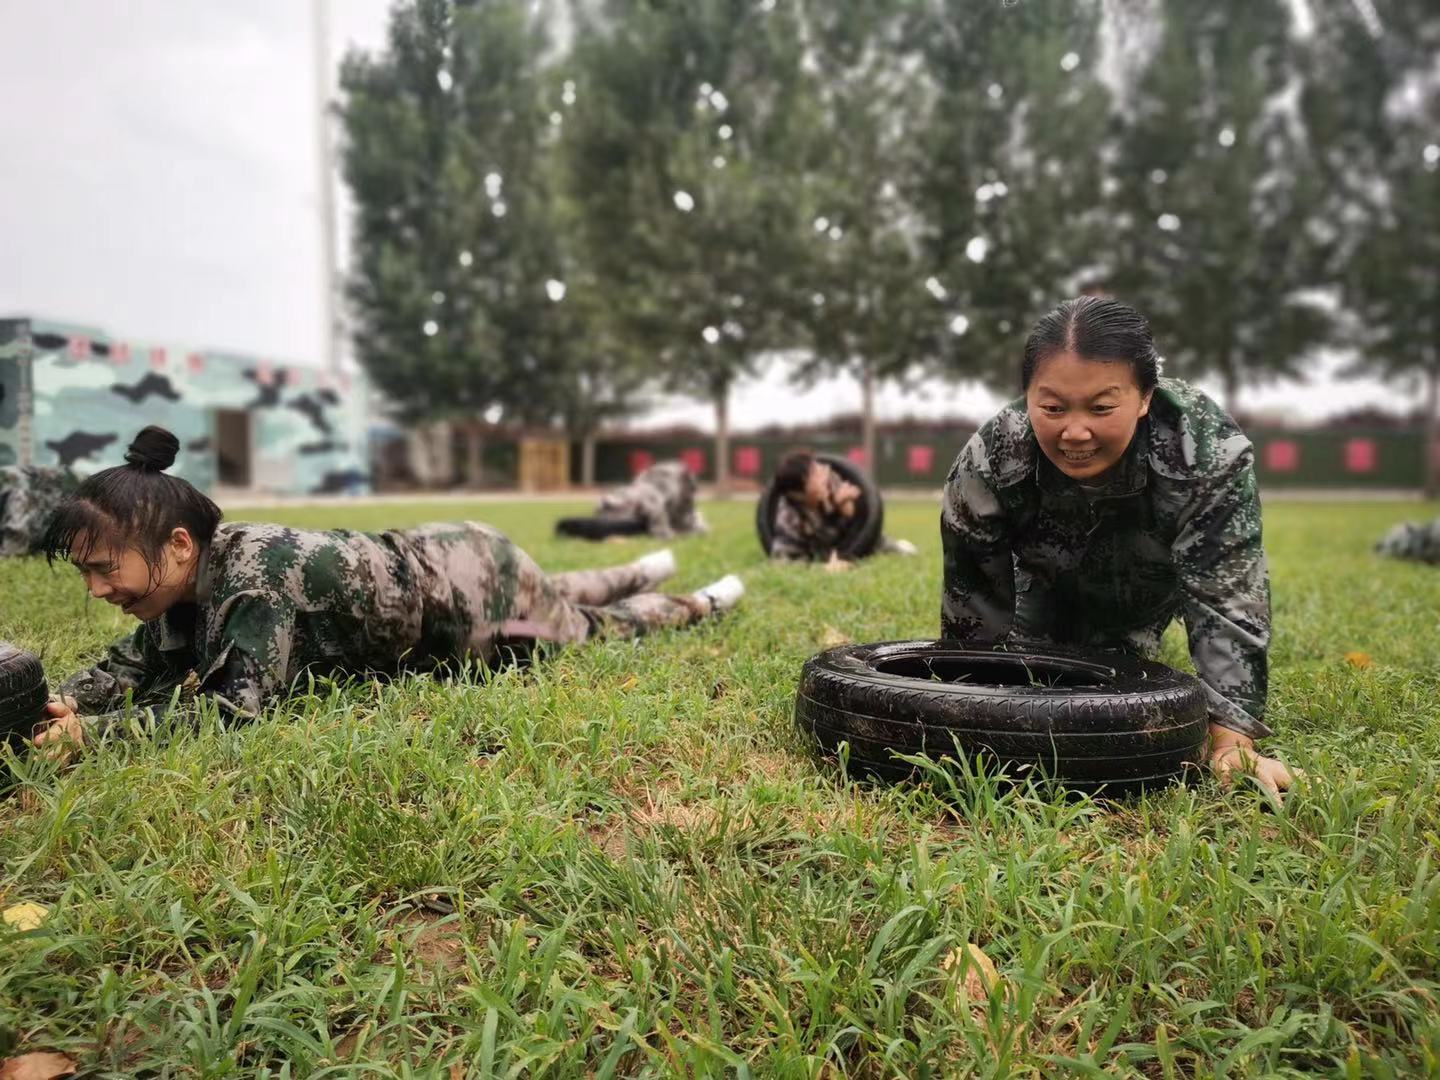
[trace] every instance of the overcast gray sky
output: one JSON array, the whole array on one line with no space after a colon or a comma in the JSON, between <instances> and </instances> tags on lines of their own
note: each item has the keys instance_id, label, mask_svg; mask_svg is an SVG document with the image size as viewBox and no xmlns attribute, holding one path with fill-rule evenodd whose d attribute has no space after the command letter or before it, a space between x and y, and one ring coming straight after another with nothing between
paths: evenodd
<instances>
[{"instance_id":1,"label":"overcast gray sky","mask_svg":"<svg viewBox=\"0 0 1440 1080\"><path fill-rule=\"evenodd\" d=\"M0 35L7 57L0 69L0 314L34 314L99 326L118 336L238 350L300 363L321 363L324 354L311 5L301 0L0 0ZM859 391L848 379L828 382L803 395L787 389L779 372L739 392L732 411L741 426L855 410ZM1390 397L1381 387L1323 379L1307 387L1280 387L1250 395L1252 405L1314 416ZM907 397L887 388L879 397L881 415L960 413L979 417L999 400L980 388L930 385ZM390 0L331 0L331 55L337 63L346 48L382 45ZM708 406L677 402L661 408L648 422L687 420L709 425Z\"/></svg>"}]
</instances>

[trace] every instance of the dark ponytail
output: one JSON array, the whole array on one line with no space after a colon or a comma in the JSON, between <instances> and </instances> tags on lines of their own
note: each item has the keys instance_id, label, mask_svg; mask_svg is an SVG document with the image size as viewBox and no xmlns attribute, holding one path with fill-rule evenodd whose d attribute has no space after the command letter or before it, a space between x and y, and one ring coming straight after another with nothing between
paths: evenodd
<instances>
[{"instance_id":1,"label":"dark ponytail","mask_svg":"<svg viewBox=\"0 0 1440 1080\"><path fill-rule=\"evenodd\" d=\"M140 553L153 572L158 572L164 546L175 528L183 526L202 549L209 545L223 516L218 506L186 480L168 475L164 472L174 463L180 443L170 431L151 425L138 433L125 454L126 464L92 473L56 510L50 520L41 547L52 565L57 559L84 562L96 548L133 549Z\"/></svg>"}]
</instances>

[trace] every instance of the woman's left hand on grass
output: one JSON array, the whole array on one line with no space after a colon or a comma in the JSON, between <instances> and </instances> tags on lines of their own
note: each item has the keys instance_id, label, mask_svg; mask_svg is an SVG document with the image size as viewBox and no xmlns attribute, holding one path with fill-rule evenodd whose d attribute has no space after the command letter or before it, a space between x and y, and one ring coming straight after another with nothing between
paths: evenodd
<instances>
[{"instance_id":1,"label":"woman's left hand on grass","mask_svg":"<svg viewBox=\"0 0 1440 1080\"><path fill-rule=\"evenodd\" d=\"M35 737L35 745L48 756L64 761L73 754L83 749L84 741L84 727L75 710L75 701L69 697L47 703L46 710L50 721L43 731Z\"/></svg>"},{"instance_id":2,"label":"woman's left hand on grass","mask_svg":"<svg viewBox=\"0 0 1440 1080\"><path fill-rule=\"evenodd\" d=\"M1261 787L1283 800L1283 792L1291 788L1297 779L1303 778L1305 774L1297 768L1293 769L1280 761L1260 754L1251 738L1212 723L1208 748L1209 766L1223 787L1230 787L1236 775L1252 775Z\"/></svg>"}]
</instances>

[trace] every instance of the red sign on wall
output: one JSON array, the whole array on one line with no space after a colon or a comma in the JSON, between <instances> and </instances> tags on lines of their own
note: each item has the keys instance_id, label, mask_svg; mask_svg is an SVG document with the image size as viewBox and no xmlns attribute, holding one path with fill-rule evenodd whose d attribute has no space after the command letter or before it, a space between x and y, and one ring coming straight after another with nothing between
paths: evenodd
<instances>
[{"instance_id":1,"label":"red sign on wall","mask_svg":"<svg viewBox=\"0 0 1440 1080\"><path fill-rule=\"evenodd\" d=\"M733 471L740 477L754 477L760 473L761 465L761 452L758 447L748 446L742 446L735 449L733 456Z\"/></svg>"},{"instance_id":2,"label":"red sign on wall","mask_svg":"<svg viewBox=\"0 0 1440 1080\"><path fill-rule=\"evenodd\" d=\"M864 447L853 447L847 451L846 457L853 463L862 468L867 468L867 455Z\"/></svg>"},{"instance_id":3,"label":"red sign on wall","mask_svg":"<svg viewBox=\"0 0 1440 1080\"><path fill-rule=\"evenodd\" d=\"M198 374L202 372L204 368L204 358L202 354L198 352L191 352L187 357L187 366L190 372L194 374Z\"/></svg>"},{"instance_id":4,"label":"red sign on wall","mask_svg":"<svg viewBox=\"0 0 1440 1080\"><path fill-rule=\"evenodd\" d=\"M629 465L632 478L654 464L654 455L648 451L641 449L632 449L629 454Z\"/></svg>"},{"instance_id":5,"label":"red sign on wall","mask_svg":"<svg viewBox=\"0 0 1440 1080\"><path fill-rule=\"evenodd\" d=\"M1346 442L1344 449L1344 468L1352 474L1363 474L1375 471L1378 465L1378 447L1374 440L1367 438L1352 438Z\"/></svg>"},{"instance_id":6,"label":"red sign on wall","mask_svg":"<svg viewBox=\"0 0 1440 1080\"><path fill-rule=\"evenodd\" d=\"M158 371L165 369L167 358L165 349L161 347L152 347L149 351L149 360L151 368Z\"/></svg>"},{"instance_id":7,"label":"red sign on wall","mask_svg":"<svg viewBox=\"0 0 1440 1080\"><path fill-rule=\"evenodd\" d=\"M1280 439L1269 442L1265 445L1263 458L1265 467L1273 472L1293 472L1298 468L1300 461L1300 448L1294 440Z\"/></svg>"},{"instance_id":8,"label":"red sign on wall","mask_svg":"<svg viewBox=\"0 0 1440 1080\"><path fill-rule=\"evenodd\" d=\"M131 356L131 348L127 343L121 342L117 342L112 345L110 357L112 363L117 366L128 364Z\"/></svg>"},{"instance_id":9,"label":"red sign on wall","mask_svg":"<svg viewBox=\"0 0 1440 1080\"><path fill-rule=\"evenodd\" d=\"M72 358L82 359L90 357L92 352L91 339L84 336L73 336L69 342L69 352Z\"/></svg>"},{"instance_id":10,"label":"red sign on wall","mask_svg":"<svg viewBox=\"0 0 1440 1080\"><path fill-rule=\"evenodd\" d=\"M706 455L704 450L699 448L687 448L680 453L680 460L691 474L698 477L704 474L706 466Z\"/></svg>"},{"instance_id":11,"label":"red sign on wall","mask_svg":"<svg viewBox=\"0 0 1440 1080\"><path fill-rule=\"evenodd\" d=\"M917 475L928 475L932 469L934 460L934 448L927 445L913 445L908 448L907 459L907 466L909 473Z\"/></svg>"}]
</instances>

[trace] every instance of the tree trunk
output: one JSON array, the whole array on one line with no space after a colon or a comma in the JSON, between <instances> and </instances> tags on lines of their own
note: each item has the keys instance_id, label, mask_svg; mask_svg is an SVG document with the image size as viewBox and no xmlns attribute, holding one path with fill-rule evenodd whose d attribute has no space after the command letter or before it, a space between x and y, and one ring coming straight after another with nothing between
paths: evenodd
<instances>
[{"instance_id":1,"label":"tree trunk","mask_svg":"<svg viewBox=\"0 0 1440 1080\"><path fill-rule=\"evenodd\" d=\"M593 487L595 483L595 472L597 439L595 434L592 430L583 437L581 444L581 485L587 488Z\"/></svg>"},{"instance_id":2,"label":"tree trunk","mask_svg":"<svg viewBox=\"0 0 1440 1080\"><path fill-rule=\"evenodd\" d=\"M874 479L877 475L877 466L874 405L875 381L873 369L867 361L862 365L860 378L861 384L861 439L864 456L864 467Z\"/></svg>"},{"instance_id":3,"label":"tree trunk","mask_svg":"<svg viewBox=\"0 0 1440 1080\"><path fill-rule=\"evenodd\" d=\"M1222 381L1223 404L1226 412L1234 419L1239 403L1239 377L1232 363L1227 362L1221 373Z\"/></svg>"},{"instance_id":4,"label":"tree trunk","mask_svg":"<svg viewBox=\"0 0 1440 1080\"><path fill-rule=\"evenodd\" d=\"M473 423L466 428L465 480L468 487L473 490L480 490L484 484L484 470L483 461L484 439L478 423Z\"/></svg>"},{"instance_id":5,"label":"tree trunk","mask_svg":"<svg viewBox=\"0 0 1440 1080\"><path fill-rule=\"evenodd\" d=\"M406 428L406 457L417 486L423 489L433 486L434 467L433 454L430 442L430 433L427 427L418 425Z\"/></svg>"},{"instance_id":6,"label":"tree trunk","mask_svg":"<svg viewBox=\"0 0 1440 1080\"><path fill-rule=\"evenodd\" d=\"M431 485L440 488L447 488L453 485L455 474L453 439L453 429L450 421L440 420L432 423L430 437L432 462Z\"/></svg>"},{"instance_id":7,"label":"tree trunk","mask_svg":"<svg viewBox=\"0 0 1440 1080\"><path fill-rule=\"evenodd\" d=\"M728 498L730 494L729 445L730 438L728 388L728 384L717 390L714 401L716 421L715 456L715 483L717 497Z\"/></svg>"},{"instance_id":8,"label":"tree trunk","mask_svg":"<svg viewBox=\"0 0 1440 1080\"><path fill-rule=\"evenodd\" d=\"M1440 367L1432 367L1427 374L1425 454L1425 495L1427 499L1433 499L1440 495Z\"/></svg>"}]
</instances>

